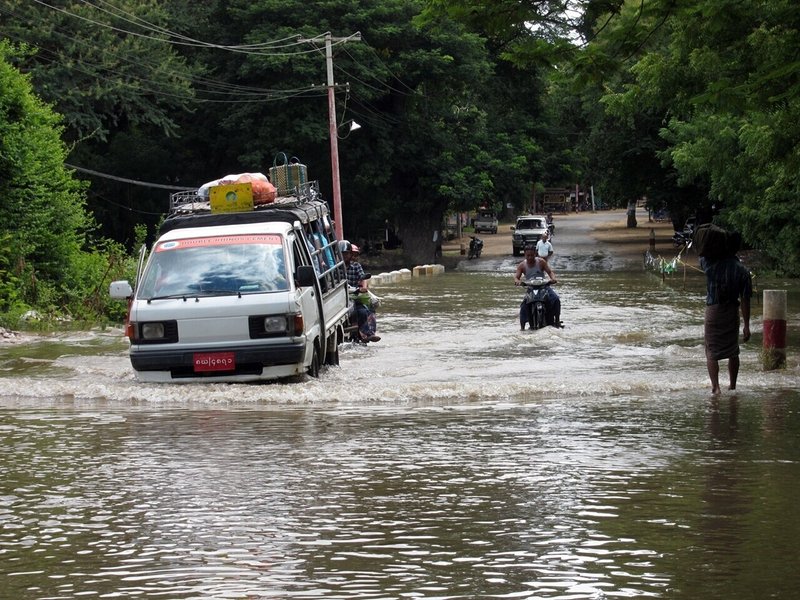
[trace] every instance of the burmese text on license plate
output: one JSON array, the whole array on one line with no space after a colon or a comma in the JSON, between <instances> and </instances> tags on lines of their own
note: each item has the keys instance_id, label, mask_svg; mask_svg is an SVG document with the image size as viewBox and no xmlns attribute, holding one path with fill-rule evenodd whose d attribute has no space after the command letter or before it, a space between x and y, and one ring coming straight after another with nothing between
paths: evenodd
<instances>
[{"instance_id":1,"label":"burmese text on license plate","mask_svg":"<svg viewBox=\"0 0 800 600\"><path fill-rule=\"evenodd\" d=\"M234 352L217 352L213 353L195 353L193 359L195 372L218 371L227 371L235 369L235 356Z\"/></svg>"}]
</instances>

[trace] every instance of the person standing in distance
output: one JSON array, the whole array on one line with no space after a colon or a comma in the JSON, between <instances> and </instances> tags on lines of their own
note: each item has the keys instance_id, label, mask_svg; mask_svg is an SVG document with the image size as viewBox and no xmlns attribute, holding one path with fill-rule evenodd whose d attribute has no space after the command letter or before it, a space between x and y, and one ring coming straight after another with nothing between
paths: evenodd
<instances>
[{"instance_id":1,"label":"person standing in distance","mask_svg":"<svg viewBox=\"0 0 800 600\"><path fill-rule=\"evenodd\" d=\"M700 265L706 276L707 294L704 321L704 335L707 369L712 386L712 394L720 394L719 371L719 360L728 359L729 390L735 390L740 364L739 355L740 351L738 338L740 323L739 312L743 323L742 341L747 342L750 338L750 299L752 295L752 276L736 255L740 247L742 237L737 233L728 233L723 244L707 244L700 257Z\"/></svg>"},{"instance_id":2,"label":"person standing in distance","mask_svg":"<svg viewBox=\"0 0 800 600\"><path fill-rule=\"evenodd\" d=\"M538 257L548 260L553 255L554 251L552 244L549 240L549 234L545 230L541 235L539 240L536 245L536 253Z\"/></svg>"}]
</instances>

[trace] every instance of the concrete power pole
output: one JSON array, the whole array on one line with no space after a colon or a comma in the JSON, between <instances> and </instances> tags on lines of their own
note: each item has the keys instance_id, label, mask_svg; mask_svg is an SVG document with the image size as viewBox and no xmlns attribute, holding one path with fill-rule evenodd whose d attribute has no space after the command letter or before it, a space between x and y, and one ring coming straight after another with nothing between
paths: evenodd
<instances>
[{"instance_id":1,"label":"concrete power pole","mask_svg":"<svg viewBox=\"0 0 800 600\"><path fill-rule=\"evenodd\" d=\"M334 225L337 239L343 239L343 220L341 202L341 191L339 167L338 142L338 127L336 122L335 89L336 85L334 81L332 43L337 42L361 41L361 35L359 31L347 37L334 37L329 33L325 34L325 50L327 77L327 89L329 120L329 129L331 158ZM316 39L303 39L299 41L315 43Z\"/></svg>"}]
</instances>

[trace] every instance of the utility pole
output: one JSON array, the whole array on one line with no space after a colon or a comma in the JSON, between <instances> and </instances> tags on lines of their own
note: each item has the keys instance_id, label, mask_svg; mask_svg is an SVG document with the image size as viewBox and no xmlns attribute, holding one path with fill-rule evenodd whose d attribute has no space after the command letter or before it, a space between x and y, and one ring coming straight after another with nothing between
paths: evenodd
<instances>
[{"instance_id":1,"label":"utility pole","mask_svg":"<svg viewBox=\"0 0 800 600\"><path fill-rule=\"evenodd\" d=\"M334 81L332 42L361 41L361 35L359 31L347 37L334 37L329 33L325 33L325 52L327 72L327 92L328 102L330 147L331 157L334 224L337 239L343 239L343 220L341 202L341 192L339 166L338 141L338 127L336 122L335 89L336 85ZM316 42L312 39L302 39L303 42Z\"/></svg>"}]
</instances>

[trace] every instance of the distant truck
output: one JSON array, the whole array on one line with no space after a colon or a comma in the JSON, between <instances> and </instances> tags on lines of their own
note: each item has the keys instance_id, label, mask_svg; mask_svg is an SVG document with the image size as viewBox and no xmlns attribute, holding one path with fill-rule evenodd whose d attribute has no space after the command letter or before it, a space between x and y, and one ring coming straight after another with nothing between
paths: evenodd
<instances>
[{"instance_id":1,"label":"distant truck","mask_svg":"<svg viewBox=\"0 0 800 600\"><path fill-rule=\"evenodd\" d=\"M524 251L524 247L528 244L536 244L543 233L548 231L546 217L542 215L526 215L517 217L516 224L512 228L513 233L512 238L512 250L514 256L520 256Z\"/></svg>"},{"instance_id":2,"label":"distant truck","mask_svg":"<svg viewBox=\"0 0 800 600\"><path fill-rule=\"evenodd\" d=\"M495 211L486 209L479 209L476 217L474 220L474 230L476 233L485 232L496 234L498 230L498 219Z\"/></svg>"}]
</instances>

